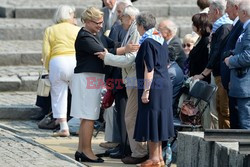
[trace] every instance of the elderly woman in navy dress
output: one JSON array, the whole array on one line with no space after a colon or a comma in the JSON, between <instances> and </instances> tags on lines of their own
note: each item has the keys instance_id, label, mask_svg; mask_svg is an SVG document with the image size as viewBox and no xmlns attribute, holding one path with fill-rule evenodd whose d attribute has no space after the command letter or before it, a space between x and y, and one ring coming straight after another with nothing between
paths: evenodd
<instances>
[{"instance_id":1,"label":"elderly woman in navy dress","mask_svg":"<svg viewBox=\"0 0 250 167\"><path fill-rule=\"evenodd\" d=\"M167 44L159 32L155 28L156 21L154 16L148 13L142 13L138 15L136 20L137 24L137 29L142 37L139 43L141 45L136 58L136 72L138 83L138 111L135 130L134 135L135 140L140 142L144 141L148 141L149 151L149 159L140 165L142 166L160 166L164 165L162 154L162 141L166 141L170 137L174 136L173 115L172 108L172 87L168 72L167 66L169 61L168 55Z\"/></svg>"}]
</instances>

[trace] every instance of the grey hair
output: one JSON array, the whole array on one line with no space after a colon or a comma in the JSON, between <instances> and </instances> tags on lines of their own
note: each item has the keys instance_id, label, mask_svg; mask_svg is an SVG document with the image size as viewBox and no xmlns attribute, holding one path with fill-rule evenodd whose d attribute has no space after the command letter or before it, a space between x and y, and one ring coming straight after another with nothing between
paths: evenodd
<instances>
[{"instance_id":1,"label":"grey hair","mask_svg":"<svg viewBox=\"0 0 250 167\"><path fill-rule=\"evenodd\" d=\"M239 6L239 5L242 0L228 0L226 1L230 3L230 4Z\"/></svg>"},{"instance_id":2,"label":"grey hair","mask_svg":"<svg viewBox=\"0 0 250 167\"><path fill-rule=\"evenodd\" d=\"M243 10L247 12L248 16L250 16L250 1L248 0L242 0L239 6L241 10Z\"/></svg>"},{"instance_id":3,"label":"grey hair","mask_svg":"<svg viewBox=\"0 0 250 167\"><path fill-rule=\"evenodd\" d=\"M165 23L165 28L169 30L172 34L174 37L176 35L178 30L178 26L170 19L168 19L164 21L168 23L166 25Z\"/></svg>"},{"instance_id":4,"label":"grey hair","mask_svg":"<svg viewBox=\"0 0 250 167\"><path fill-rule=\"evenodd\" d=\"M226 1L224 0L212 0L210 3L210 7L211 5L214 9L218 9L222 15L223 14L225 13L226 5Z\"/></svg>"},{"instance_id":5,"label":"grey hair","mask_svg":"<svg viewBox=\"0 0 250 167\"><path fill-rule=\"evenodd\" d=\"M138 11L140 10L133 6L128 6L124 9L123 14L125 17L126 15L132 17L136 17L140 12Z\"/></svg>"},{"instance_id":6,"label":"grey hair","mask_svg":"<svg viewBox=\"0 0 250 167\"><path fill-rule=\"evenodd\" d=\"M142 25L145 30L146 31L154 27L155 27L156 23L156 20L155 15L154 17L151 13L143 12L137 16L136 21L137 25Z\"/></svg>"},{"instance_id":7,"label":"grey hair","mask_svg":"<svg viewBox=\"0 0 250 167\"><path fill-rule=\"evenodd\" d=\"M67 5L60 5L54 15L54 20L53 18L54 23L60 23L67 20L71 18L71 14L75 12L75 7Z\"/></svg>"}]
</instances>

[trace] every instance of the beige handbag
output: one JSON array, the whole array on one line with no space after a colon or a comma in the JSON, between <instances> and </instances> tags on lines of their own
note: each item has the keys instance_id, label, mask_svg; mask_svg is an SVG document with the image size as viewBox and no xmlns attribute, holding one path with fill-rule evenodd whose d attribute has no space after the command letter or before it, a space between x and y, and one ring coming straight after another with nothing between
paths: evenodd
<instances>
[{"instance_id":1,"label":"beige handbag","mask_svg":"<svg viewBox=\"0 0 250 167\"><path fill-rule=\"evenodd\" d=\"M37 94L38 96L47 97L49 96L51 85L49 80L48 75L44 75L45 68L43 64L41 72L39 74L38 85L37 90Z\"/></svg>"}]
</instances>

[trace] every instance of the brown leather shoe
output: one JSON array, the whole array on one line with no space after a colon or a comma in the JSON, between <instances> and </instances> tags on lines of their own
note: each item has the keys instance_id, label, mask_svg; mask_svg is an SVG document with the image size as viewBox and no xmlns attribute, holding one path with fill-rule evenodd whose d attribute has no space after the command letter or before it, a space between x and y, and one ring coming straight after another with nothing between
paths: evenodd
<instances>
[{"instance_id":1,"label":"brown leather shoe","mask_svg":"<svg viewBox=\"0 0 250 167\"><path fill-rule=\"evenodd\" d=\"M139 158L128 156L126 157L121 159L121 161L125 164L139 164L145 161L149 158L147 154L146 156Z\"/></svg>"}]
</instances>

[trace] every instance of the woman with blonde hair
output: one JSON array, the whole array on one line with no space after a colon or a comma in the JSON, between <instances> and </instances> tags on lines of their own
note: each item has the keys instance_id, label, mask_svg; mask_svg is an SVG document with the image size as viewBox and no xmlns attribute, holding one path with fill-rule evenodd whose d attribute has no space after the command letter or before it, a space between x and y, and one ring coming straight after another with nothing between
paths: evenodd
<instances>
[{"instance_id":1,"label":"woman with blonde hair","mask_svg":"<svg viewBox=\"0 0 250 167\"><path fill-rule=\"evenodd\" d=\"M103 13L98 9L94 7L90 7L83 12L81 16L81 21L86 25L79 32L76 39L75 43L76 57L77 64L74 70L74 74L72 80L72 95L71 116L81 119L81 122L79 132L79 138L78 149L75 154L75 159L78 161L99 163L104 162L104 160L96 156L93 152L91 145L92 136L94 127L94 121L98 119L100 112L101 90L102 86L98 85L98 83L103 83L104 77L104 66L103 60L99 59L94 53L104 51L104 47L98 38L97 33L101 30L103 22Z\"/></svg>"},{"instance_id":2,"label":"woman with blonde hair","mask_svg":"<svg viewBox=\"0 0 250 167\"><path fill-rule=\"evenodd\" d=\"M199 37L196 33L191 33L193 34L186 34L183 39L183 45L182 43L183 49L184 51L187 57L188 57L189 53L193 48L195 43Z\"/></svg>"},{"instance_id":3,"label":"woman with blonde hair","mask_svg":"<svg viewBox=\"0 0 250 167\"><path fill-rule=\"evenodd\" d=\"M49 72L49 79L51 83L51 97L53 117L57 119L57 121L60 125L60 130L52 135L58 137L65 137L69 136L69 128L67 122L67 106L68 88L74 68L76 64L75 55L75 50L74 45L77 34L80 29L79 27L75 26L76 22L75 15L75 8L67 5L61 5L57 10L55 14L54 19L55 24L49 27L45 30L43 42L43 51L42 55L44 64L46 68Z\"/></svg>"}]
</instances>

